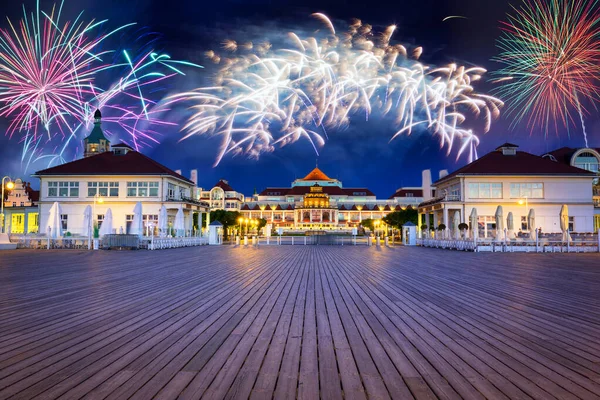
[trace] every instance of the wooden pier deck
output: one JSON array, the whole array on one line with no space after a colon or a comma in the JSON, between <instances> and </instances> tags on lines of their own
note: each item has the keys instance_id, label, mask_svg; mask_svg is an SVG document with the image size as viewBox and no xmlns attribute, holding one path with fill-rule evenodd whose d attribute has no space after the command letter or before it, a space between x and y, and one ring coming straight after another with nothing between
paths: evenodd
<instances>
[{"instance_id":1,"label":"wooden pier deck","mask_svg":"<svg viewBox=\"0 0 600 400\"><path fill-rule=\"evenodd\" d=\"M0 253L0 399L152 399L247 399L367 399L459 399L528 399L600 399L600 256L596 254L490 254L457 252L419 248L382 249L346 246L276 246L255 248L209 247L148 252L84 251L10 251Z\"/></svg>"}]
</instances>

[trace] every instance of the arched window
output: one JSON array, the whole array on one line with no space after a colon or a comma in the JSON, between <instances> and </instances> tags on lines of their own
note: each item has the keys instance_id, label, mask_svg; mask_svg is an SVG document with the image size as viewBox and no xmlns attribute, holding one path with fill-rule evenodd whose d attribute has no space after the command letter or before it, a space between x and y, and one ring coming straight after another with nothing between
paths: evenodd
<instances>
[{"instance_id":1,"label":"arched window","mask_svg":"<svg viewBox=\"0 0 600 400\"><path fill-rule=\"evenodd\" d=\"M600 157L596 152L590 151L586 149L578 153L576 153L572 163L573 166L593 172L599 172L600 161Z\"/></svg>"}]
</instances>

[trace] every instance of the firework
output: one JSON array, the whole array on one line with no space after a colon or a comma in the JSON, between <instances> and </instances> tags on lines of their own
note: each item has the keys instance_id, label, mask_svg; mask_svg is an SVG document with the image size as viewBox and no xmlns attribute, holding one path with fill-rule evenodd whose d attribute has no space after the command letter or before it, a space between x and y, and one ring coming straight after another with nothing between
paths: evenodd
<instances>
[{"instance_id":1,"label":"firework","mask_svg":"<svg viewBox=\"0 0 600 400\"><path fill-rule=\"evenodd\" d=\"M138 150L140 146L158 142L158 127L174 124L159 118L170 108L158 95L165 80L183 74L182 66L201 67L185 61L172 60L167 54L159 54L150 49L154 42L146 32L139 35L145 42L140 56L131 56L129 51L100 50L100 44L116 33L135 24L124 25L107 33L96 32L106 21L84 23L80 14L74 22L61 22L62 3L47 13L40 10L38 1L36 12L28 16L24 9L24 17L16 27L9 21L9 30L0 30L0 115L10 119L9 136L19 132L23 146L22 161L27 164L42 159L48 160L50 164L64 162L69 149L89 130L95 109L100 108L104 113L105 130L109 136L115 134ZM104 88L100 81L114 82Z\"/></svg>"},{"instance_id":2,"label":"firework","mask_svg":"<svg viewBox=\"0 0 600 400\"><path fill-rule=\"evenodd\" d=\"M328 17L322 14L312 14L328 28L319 35L307 36L293 32L289 33L287 45L276 49L266 42L262 42L260 50L242 50L234 40L226 40L222 44L228 55L211 50L205 53L211 61L219 65L215 85L176 95L173 99L184 99L192 103L193 114L184 126L185 134L182 140L197 134L209 134L222 136L222 145L217 157L216 164L228 153L237 154L243 153L253 157L274 150L274 146L290 144L302 138L308 140L316 150L325 143L328 129L336 129L351 123L352 118L361 115L368 120L374 118L393 120L398 129L390 135L392 139L422 127L438 137L442 146L446 146L449 153L455 142L459 142L458 156L468 150L470 160L474 157L479 138L464 125L468 115L484 115L486 120L484 130L488 130L492 119L498 115L502 102L495 98L476 93L472 85L486 72L481 68L467 68L453 64L442 68L432 68L417 61L424 50L420 47L414 47L409 58L406 46L391 43L396 26L390 26L379 34L369 25L354 19L346 32L338 33Z\"/></svg>"},{"instance_id":3,"label":"firework","mask_svg":"<svg viewBox=\"0 0 600 400\"><path fill-rule=\"evenodd\" d=\"M514 8L514 15L509 15L508 22L503 23L503 35L497 43L502 52L496 60L505 65L496 74L498 82L503 82L498 94L510 102L509 112L516 115L516 123L529 114L528 124L532 129L538 126L543 127L547 135L550 126L558 131L559 125L567 127L576 122L573 113L580 113L581 122L587 110L582 106L581 100L593 102L599 99L597 80L600 73L600 15L597 10L597 2L582 0L531 0L518 9Z\"/></svg>"}]
</instances>

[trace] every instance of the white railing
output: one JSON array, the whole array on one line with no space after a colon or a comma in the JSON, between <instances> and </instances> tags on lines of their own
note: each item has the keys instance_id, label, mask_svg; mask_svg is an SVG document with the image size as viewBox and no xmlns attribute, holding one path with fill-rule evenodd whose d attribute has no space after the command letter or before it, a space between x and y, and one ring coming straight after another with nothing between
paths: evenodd
<instances>
[{"instance_id":1,"label":"white railing","mask_svg":"<svg viewBox=\"0 0 600 400\"><path fill-rule=\"evenodd\" d=\"M145 248L149 250L155 250L176 248L187 247L191 247L204 245L208 245L209 242L207 237L170 237L172 238L164 237L144 237L140 242L140 247Z\"/></svg>"},{"instance_id":2,"label":"white railing","mask_svg":"<svg viewBox=\"0 0 600 400\"><path fill-rule=\"evenodd\" d=\"M600 252L600 243L598 239L590 240L578 240L566 241L542 239L536 240L530 240L516 239L503 241L484 239L480 240L466 239L459 240L447 239L417 239L417 244L426 247L481 252L550 252L575 253Z\"/></svg>"}]
</instances>

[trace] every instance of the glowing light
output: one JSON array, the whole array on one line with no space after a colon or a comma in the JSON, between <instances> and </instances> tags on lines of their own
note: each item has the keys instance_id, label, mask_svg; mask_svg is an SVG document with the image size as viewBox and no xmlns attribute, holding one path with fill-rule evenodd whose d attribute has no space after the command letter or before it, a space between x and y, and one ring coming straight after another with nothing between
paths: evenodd
<instances>
[{"instance_id":1,"label":"glowing light","mask_svg":"<svg viewBox=\"0 0 600 400\"><path fill-rule=\"evenodd\" d=\"M499 77L495 82L504 82L497 94L509 101L509 114L516 115L515 124L529 114L528 122L529 128L542 127L547 135L550 128L554 128L558 133L559 128L577 124L574 114L579 114L587 144L583 116L587 111L581 101L586 100L592 103L599 101L598 78L600 74L600 14L597 9L595 1L577 0L531 0L519 8L514 8L514 13L502 27L504 32L498 43L501 53L496 59L505 66L495 74Z\"/></svg>"},{"instance_id":2,"label":"glowing light","mask_svg":"<svg viewBox=\"0 0 600 400\"><path fill-rule=\"evenodd\" d=\"M409 58L406 46L390 43L395 26L390 26L382 34L374 33L372 26L355 19L344 33L336 33L330 19L321 14L313 14L327 25L328 31L307 38L292 31L288 36L288 45L275 49L267 42L256 43L251 50L242 49L229 39L223 42L228 54L221 54L212 50L205 53L219 68L213 85L172 96L173 100L187 100L193 113L184 126L184 140L194 135L208 134L222 137L215 165L227 154L245 154L253 158L274 150L276 145L284 146L305 138L316 152L325 144L329 130L338 130L350 124L353 117L364 116L365 120L388 118L396 124L397 130L390 135L391 140L422 128L438 138L440 145L450 153L454 144L459 142L457 156L467 152L471 161L475 157L479 139L472 130L464 126L469 116L485 117L484 132L489 130L492 119L498 116L503 103L494 97L474 92L473 84L486 72L483 68L454 65L433 68L416 61L422 54L422 47L414 47Z\"/></svg>"}]
</instances>

